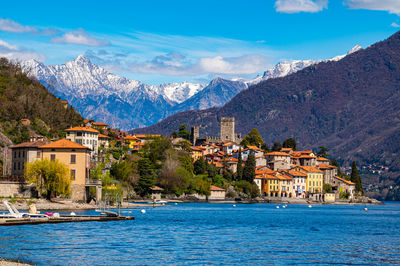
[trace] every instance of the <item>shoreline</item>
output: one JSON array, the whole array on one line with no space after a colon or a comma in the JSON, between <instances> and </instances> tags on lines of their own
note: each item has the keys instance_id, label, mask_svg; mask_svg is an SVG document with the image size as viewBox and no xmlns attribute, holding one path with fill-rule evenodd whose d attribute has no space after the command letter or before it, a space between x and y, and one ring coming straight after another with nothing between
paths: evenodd
<instances>
[{"instance_id":1,"label":"shoreline","mask_svg":"<svg viewBox=\"0 0 400 266\"><path fill-rule=\"evenodd\" d=\"M266 199L244 200L237 201L235 200L208 200L210 201L202 200L174 200L162 199L170 203L201 203L224 204L253 204L257 203L266 204L288 204L311 205L384 205L384 203L374 199L368 199L364 201L358 202L337 201L333 202L319 202L302 199ZM64 211L94 210L102 207L100 207L93 204L72 202L68 200L48 201L43 199L31 200L19 199L13 204L18 210L29 211L29 206L28 202L34 203L39 211L50 210L66 210ZM122 202L121 209L125 209L147 207L153 207L153 204L149 203L150 200L136 200L129 202ZM7 210L4 204L0 201L0 211L5 211ZM170 205L155 204L156 207L165 207ZM109 206L112 208L116 208L116 206Z\"/></svg>"},{"instance_id":2,"label":"shoreline","mask_svg":"<svg viewBox=\"0 0 400 266\"><path fill-rule=\"evenodd\" d=\"M23 262L19 260L15 260L0 258L0 266L28 266L33 265L35 264L31 264L24 262Z\"/></svg>"}]
</instances>

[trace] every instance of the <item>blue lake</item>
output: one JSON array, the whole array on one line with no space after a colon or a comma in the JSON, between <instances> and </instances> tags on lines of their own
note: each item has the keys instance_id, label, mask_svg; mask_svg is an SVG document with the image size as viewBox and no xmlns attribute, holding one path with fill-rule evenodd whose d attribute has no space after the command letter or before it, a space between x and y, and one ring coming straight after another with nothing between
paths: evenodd
<instances>
[{"instance_id":1,"label":"blue lake","mask_svg":"<svg viewBox=\"0 0 400 266\"><path fill-rule=\"evenodd\" d=\"M135 221L97 222L36 225L9 227L0 227L0 258L17 259L40 265L106 265L117 264L121 265L178 264L302 264L400 264L400 203L388 203L382 206L367 206L369 211L364 211L364 206L324 206L288 205L286 209L273 204L236 204L236 208L230 204L187 204L156 208L147 208L145 214L140 213L140 209L131 210L129 214L136 217ZM95 214L95 211L84 211L85 214Z\"/></svg>"}]
</instances>

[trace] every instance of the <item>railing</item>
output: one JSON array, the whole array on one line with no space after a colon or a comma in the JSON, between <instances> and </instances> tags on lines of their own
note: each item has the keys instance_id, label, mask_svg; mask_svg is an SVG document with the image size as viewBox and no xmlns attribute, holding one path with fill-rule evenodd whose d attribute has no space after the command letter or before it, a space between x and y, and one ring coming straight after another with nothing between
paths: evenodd
<instances>
[{"instance_id":1,"label":"railing","mask_svg":"<svg viewBox=\"0 0 400 266\"><path fill-rule=\"evenodd\" d=\"M20 177L4 176L0 176L0 181L18 182L25 182L25 178L24 177Z\"/></svg>"}]
</instances>

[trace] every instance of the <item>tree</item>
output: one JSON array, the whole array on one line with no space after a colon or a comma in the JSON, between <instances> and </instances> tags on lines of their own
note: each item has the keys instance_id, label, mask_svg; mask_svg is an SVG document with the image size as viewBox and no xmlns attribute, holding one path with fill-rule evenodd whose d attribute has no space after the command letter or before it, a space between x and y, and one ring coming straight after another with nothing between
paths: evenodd
<instances>
[{"instance_id":1,"label":"tree","mask_svg":"<svg viewBox=\"0 0 400 266\"><path fill-rule=\"evenodd\" d=\"M207 165L208 178L212 179L215 178L216 174L217 176L217 167L212 163Z\"/></svg>"},{"instance_id":2,"label":"tree","mask_svg":"<svg viewBox=\"0 0 400 266\"><path fill-rule=\"evenodd\" d=\"M266 143L264 143L261 145L261 149L265 151L264 152L268 153L269 151L270 153L270 149Z\"/></svg>"},{"instance_id":3,"label":"tree","mask_svg":"<svg viewBox=\"0 0 400 266\"><path fill-rule=\"evenodd\" d=\"M69 196L71 192L70 187L71 182L71 178L68 166L62 163L57 160L51 160L46 159L42 160L38 160L26 164L25 177L28 182L35 183L37 189L41 195L46 195L47 200L51 200L51 197L58 196Z\"/></svg>"},{"instance_id":4,"label":"tree","mask_svg":"<svg viewBox=\"0 0 400 266\"><path fill-rule=\"evenodd\" d=\"M193 174L194 170L194 166L192 162L192 159L189 154L187 154L183 156L178 157L182 167L186 169L189 173Z\"/></svg>"},{"instance_id":5,"label":"tree","mask_svg":"<svg viewBox=\"0 0 400 266\"><path fill-rule=\"evenodd\" d=\"M272 149L272 151L280 151L282 148L282 144L279 142L274 142Z\"/></svg>"},{"instance_id":6,"label":"tree","mask_svg":"<svg viewBox=\"0 0 400 266\"><path fill-rule=\"evenodd\" d=\"M253 128L243 139L241 143L241 145L246 146L250 146L248 145L260 147L264 142L262 138L259 133L259 131L255 128Z\"/></svg>"},{"instance_id":7,"label":"tree","mask_svg":"<svg viewBox=\"0 0 400 266\"><path fill-rule=\"evenodd\" d=\"M171 140L167 137L160 137L151 142L148 149L148 153L146 157L148 157L152 163L156 164L157 163L165 161L166 157L166 151L170 149L172 149L172 144Z\"/></svg>"},{"instance_id":8,"label":"tree","mask_svg":"<svg viewBox=\"0 0 400 266\"><path fill-rule=\"evenodd\" d=\"M204 157L200 157L199 159L194 162L194 174L198 175L203 174L205 174L207 170L207 162L202 158Z\"/></svg>"},{"instance_id":9,"label":"tree","mask_svg":"<svg viewBox=\"0 0 400 266\"><path fill-rule=\"evenodd\" d=\"M239 148L238 159L237 169L236 178L238 180L242 180L243 172L243 165L242 167L243 162L242 157L241 148Z\"/></svg>"},{"instance_id":10,"label":"tree","mask_svg":"<svg viewBox=\"0 0 400 266\"><path fill-rule=\"evenodd\" d=\"M329 156L330 155L326 152L330 151L325 147L323 146L320 146L318 151L317 154L320 157L328 158Z\"/></svg>"},{"instance_id":11,"label":"tree","mask_svg":"<svg viewBox=\"0 0 400 266\"><path fill-rule=\"evenodd\" d=\"M133 171L131 164L127 161L125 160L123 161L114 163L111 168L110 171L111 174L115 179L123 181L129 181L130 176L132 175Z\"/></svg>"},{"instance_id":12,"label":"tree","mask_svg":"<svg viewBox=\"0 0 400 266\"><path fill-rule=\"evenodd\" d=\"M360 192L362 195L363 193L364 192L362 186L361 178L358 172L357 166L355 161L353 161L352 166L352 172L350 177L350 181L354 183L355 183L355 188L356 192Z\"/></svg>"},{"instance_id":13,"label":"tree","mask_svg":"<svg viewBox=\"0 0 400 266\"><path fill-rule=\"evenodd\" d=\"M174 130L171 134L171 137L174 138L178 138L178 133L175 131Z\"/></svg>"},{"instance_id":14,"label":"tree","mask_svg":"<svg viewBox=\"0 0 400 266\"><path fill-rule=\"evenodd\" d=\"M295 139L293 138L289 138L285 140L282 145L285 148L292 148L295 152L297 149L297 144Z\"/></svg>"},{"instance_id":15,"label":"tree","mask_svg":"<svg viewBox=\"0 0 400 266\"><path fill-rule=\"evenodd\" d=\"M140 159L138 162L138 167L139 179L138 183L137 190L141 196L144 196L150 193L151 187L155 186L155 177L154 172L151 166L151 162L149 159L145 158L144 159Z\"/></svg>"},{"instance_id":16,"label":"tree","mask_svg":"<svg viewBox=\"0 0 400 266\"><path fill-rule=\"evenodd\" d=\"M324 184L323 187L324 193L330 193L332 190L332 186L329 184Z\"/></svg>"},{"instance_id":17,"label":"tree","mask_svg":"<svg viewBox=\"0 0 400 266\"><path fill-rule=\"evenodd\" d=\"M186 126L184 125L180 125L179 130L178 136L185 139L189 140L190 138L190 133L186 130Z\"/></svg>"},{"instance_id":18,"label":"tree","mask_svg":"<svg viewBox=\"0 0 400 266\"><path fill-rule=\"evenodd\" d=\"M243 170L243 175L242 179L247 181L251 183L253 183L255 178L255 174L256 164L255 157L253 152L249 152L251 153L249 154Z\"/></svg>"},{"instance_id":19,"label":"tree","mask_svg":"<svg viewBox=\"0 0 400 266\"><path fill-rule=\"evenodd\" d=\"M332 159L331 163L333 167L334 166L337 167L337 173L340 178L342 176L342 174L339 163L338 162L336 159Z\"/></svg>"}]
</instances>

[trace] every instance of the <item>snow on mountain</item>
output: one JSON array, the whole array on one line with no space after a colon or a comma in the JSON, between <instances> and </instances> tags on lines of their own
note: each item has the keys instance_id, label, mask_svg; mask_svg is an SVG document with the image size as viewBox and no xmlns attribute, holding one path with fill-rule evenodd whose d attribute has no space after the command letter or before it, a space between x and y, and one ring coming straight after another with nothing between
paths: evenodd
<instances>
[{"instance_id":1,"label":"snow on mountain","mask_svg":"<svg viewBox=\"0 0 400 266\"><path fill-rule=\"evenodd\" d=\"M260 82L268 79L273 78L283 77L291 74L310 66L321 62L338 61L342 59L346 56L352 53L356 52L363 48L359 45L356 45L344 55L336 56L330 59L324 60L296 60L286 61L280 62L270 69L266 70L262 76L260 75L253 79L246 82L248 86L256 84Z\"/></svg>"},{"instance_id":2,"label":"snow on mountain","mask_svg":"<svg viewBox=\"0 0 400 266\"><path fill-rule=\"evenodd\" d=\"M174 113L191 109L203 109L221 106L230 101L236 94L250 86L265 80L289 75L309 66L324 61L338 61L347 55L342 55L326 60L294 60L286 62L281 62L271 69L266 70L263 74L251 80L246 81L241 79L229 80L218 78L211 81L208 85L185 82L179 83L168 83L157 86L147 84L113 74L98 65L91 63L89 59L81 55L74 60L61 65L46 65L34 60L25 61L21 63L22 69L31 76L35 77L55 95L67 101L85 117L107 123L112 126L127 130L151 125ZM350 54L362 49L358 44L346 54Z\"/></svg>"}]
</instances>

